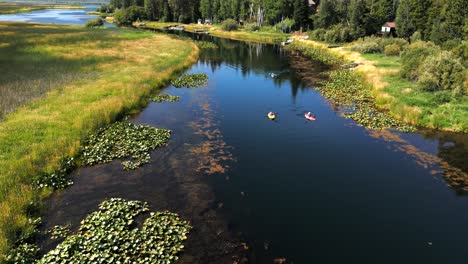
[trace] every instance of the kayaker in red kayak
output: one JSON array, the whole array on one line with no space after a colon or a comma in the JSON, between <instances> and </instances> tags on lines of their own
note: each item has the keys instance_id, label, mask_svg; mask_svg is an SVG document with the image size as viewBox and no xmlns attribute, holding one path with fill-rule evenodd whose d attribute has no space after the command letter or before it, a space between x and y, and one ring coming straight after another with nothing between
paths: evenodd
<instances>
[{"instance_id":1,"label":"kayaker in red kayak","mask_svg":"<svg viewBox=\"0 0 468 264\"><path fill-rule=\"evenodd\" d=\"M311 112L309 112L304 115L307 120L314 121L316 120L316 117L311 114Z\"/></svg>"}]
</instances>

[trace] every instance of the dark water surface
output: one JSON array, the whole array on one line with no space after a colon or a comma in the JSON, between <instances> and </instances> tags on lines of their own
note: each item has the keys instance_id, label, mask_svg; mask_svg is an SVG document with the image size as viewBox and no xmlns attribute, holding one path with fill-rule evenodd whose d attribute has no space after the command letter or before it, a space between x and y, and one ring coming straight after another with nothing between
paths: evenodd
<instances>
[{"instance_id":1,"label":"dark water surface","mask_svg":"<svg viewBox=\"0 0 468 264\"><path fill-rule=\"evenodd\" d=\"M206 72L210 78L208 86L192 89L170 87L163 92L182 96L179 103L150 103L132 122L170 129L174 132L169 146L153 152L152 163L138 170L127 172L117 163L81 168L73 174L75 185L49 199L45 219L45 229L57 224L72 223L74 227L105 198L118 197L148 201L154 210L166 209L177 212L192 222L194 229L180 263L232 263L237 260L240 242L246 243L249 263L273 263L284 257L288 263L468 263L468 188L467 166L468 141L466 135L446 134L403 134L395 132L369 131L340 116L331 103L325 100L312 88L324 69L317 64L305 61L298 55L288 53L278 46L214 39L219 49L203 52L198 62L188 71L194 73ZM307 122L302 115L310 110L318 117L316 122ZM274 122L265 117L269 111L279 112ZM44 240L43 247L50 248L54 244Z\"/></svg>"}]
</instances>

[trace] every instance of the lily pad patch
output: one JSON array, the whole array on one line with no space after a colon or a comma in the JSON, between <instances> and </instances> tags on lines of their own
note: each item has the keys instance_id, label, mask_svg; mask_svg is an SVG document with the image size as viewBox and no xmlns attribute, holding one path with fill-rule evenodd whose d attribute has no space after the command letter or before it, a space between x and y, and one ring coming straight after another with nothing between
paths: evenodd
<instances>
[{"instance_id":1,"label":"lily pad patch","mask_svg":"<svg viewBox=\"0 0 468 264\"><path fill-rule=\"evenodd\" d=\"M154 102L158 103L165 102L176 102L180 100L180 96L175 96L167 94L160 94L162 95L158 95L151 97L151 101Z\"/></svg>"},{"instance_id":2,"label":"lily pad patch","mask_svg":"<svg viewBox=\"0 0 468 264\"><path fill-rule=\"evenodd\" d=\"M117 122L100 130L95 134L89 137L81 149L82 159L85 165L91 165L110 162L116 159L125 159L122 163L123 168L128 170L135 169L145 164L150 162L150 152L159 147L167 145L172 131L164 129L159 129L144 125L137 125L125 122Z\"/></svg>"},{"instance_id":3,"label":"lily pad patch","mask_svg":"<svg viewBox=\"0 0 468 264\"><path fill-rule=\"evenodd\" d=\"M170 264L178 259L178 254L184 248L183 243L187 238L190 228L188 222L181 220L177 214L166 212L160 212L150 213L149 217L145 220L142 227L138 228L135 223L135 217L149 210L148 204L140 201L130 201L118 198L114 198L100 203L99 210L89 215L82 221L78 233L69 236L54 249L45 254L37 263L141 263Z\"/></svg>"},{"instance_id":4,"label":"lily pad patch","mask_svg":"<svg viewBox=\"0 0 468 264\"><path fill-rule=\"evenodd\" d=\"M174 87L179 88L185 87L190 88L197 87L207 83L208 81L208 75L204 73L200 73L198 74L185 74L180 77L177 79L172 81L171 83Z\"/></svg>"}]
</instances>

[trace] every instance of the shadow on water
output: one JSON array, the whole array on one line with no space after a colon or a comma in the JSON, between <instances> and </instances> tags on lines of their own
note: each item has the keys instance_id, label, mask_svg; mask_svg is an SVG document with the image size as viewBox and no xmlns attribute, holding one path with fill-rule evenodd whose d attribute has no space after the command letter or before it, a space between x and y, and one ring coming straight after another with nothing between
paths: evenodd
<instances>
[{"instance_id":1,"label":"shadow on water","mask_svg":"<svg viewBox=\"0 0 468 264\"><path fill-rule=\"evenodd\" d=\"M181 96L179 103L150 103L132 122L171 129L173 134L169 145L152 153L152 163L134 171L123 171L118 162L91 167L83 167L73 173L75 185L48 199L43 229L69 222L76 229L80 220L93 211L104 198L118 197L148 201L152 210L168 210L179 213L194 226L179 263L242 263L244 255L249 257L249 263L390 263L464 263L468 257L468 198L453 193L464 193L467 155L466 135L434 134L405 134L389 131L369 131L340 116L313 88L323 77L319 74L326 69L316 63L305 60L298 54L288 53L279 46L240 42L195 35L194 38L215 42L219 48L203 51L198 62L189 72L206 72L210 77L208 85L194 89L167 88L166 93ZM303 112L311 111L318 117L316 122L305 122ZM49 250L56 244L44 237L41 248ZM269 120L265 116L270 110L278 113L277 123ZM459 173L454 178L446 172Z\"/></svg>"}]
</instances>

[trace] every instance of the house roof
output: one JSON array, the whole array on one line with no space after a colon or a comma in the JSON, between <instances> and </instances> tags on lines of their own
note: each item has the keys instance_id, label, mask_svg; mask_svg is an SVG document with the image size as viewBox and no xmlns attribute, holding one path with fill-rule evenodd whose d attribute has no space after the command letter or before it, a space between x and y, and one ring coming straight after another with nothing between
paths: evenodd
<instances>
[{"instance_id":1,"label":"house roof","mask_svg":"<svg viewBox=\"0 0 468 264\"><path fill-rule=\"evenodd\" d=\"M396 28L396 23L394 22L386 22L383 26L385 27Z\"/></svg>"},{"instance_id":2,"label":"house roof","mask_svg":"<svg viewBox=\"0 0 468 264\"><path fill-rule=\"evenodd\" d=\"M307 1L309 2L309 6L311 6L316 5L315 1L311 0Z\"/></svg>"}]
</instances>

